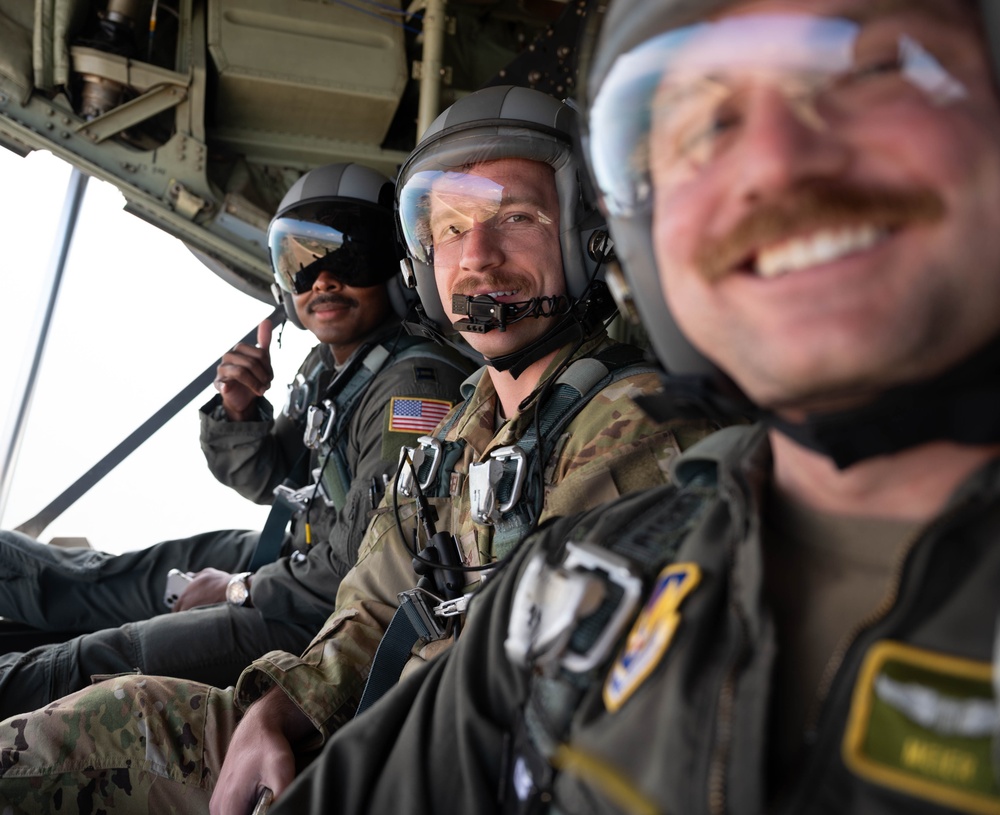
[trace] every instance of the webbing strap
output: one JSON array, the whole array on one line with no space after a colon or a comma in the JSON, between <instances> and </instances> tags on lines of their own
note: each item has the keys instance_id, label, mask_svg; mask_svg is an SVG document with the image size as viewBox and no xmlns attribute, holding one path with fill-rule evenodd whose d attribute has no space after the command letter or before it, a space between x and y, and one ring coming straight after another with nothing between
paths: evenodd
<instances>
[{"instance_id":1,"label":"webbing strap","mask_svg":"<svg viewBox=\"0 0 1000 815\"><path fill-rule=\"evenodd\" d=\"M355 717L358 716L396 684L409 657L413 646L419 640L419 635L405 605L401 604L394 614L377 648Z\"/></svg>"},{"instance_id":2,"label":"webbing strap","mask_svg":"<svg viewBox=\"0 0 1000 815\"><path fill-rule=\"evenodd\" d=\"M274 500L255 548L247 570L255 573L260 567L273 562L278 558L284 538L285 529L295 512L295 507L285 499L284 495L280 492L275 494Z\"/></svg>"},{"instance_id":3,"label":"webbing strap","mask_svg":"<svg viewBox=\"0 0 1000 815\"><path fill-rule=\"evenodd\" d=\"M700 520L716 495L716 476L714 468L709 467L693 477L690 482L673 493L667 502L651 506L627 530L601 542L609 551L627 558L637 566L647 580L675 559L677 551L689 533ZM577 704L595 676L603 675L607 664L605 660L586 673L574 673L563 667L556 673L545 677L538 672L533 676L531 694L524 708L524 725L533 747L548 760L568 731ZM583 653L597 640L611 614L605 606L616 599L608 598L591 614L579 620L570 639L570 648ZM579 539L586 536L589 528L579 527L573 530L573 537Z\"/></svg>"}]
</instances>

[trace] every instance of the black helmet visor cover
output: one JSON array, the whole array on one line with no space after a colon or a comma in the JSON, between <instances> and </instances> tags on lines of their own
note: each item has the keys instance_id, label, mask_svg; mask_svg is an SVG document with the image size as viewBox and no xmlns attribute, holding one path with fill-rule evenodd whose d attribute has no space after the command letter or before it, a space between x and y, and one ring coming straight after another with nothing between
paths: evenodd
<instances>
[{"instance_id":1,"label":"black helmet visor cover","mask_svg":"<svg viewBox=\"0 0 1000 815\"><path fill-rule=\"evenodd\" d=\"M931 106L964 105L966 90L951 72L947 53L934 49L935 25L915 25L921 14L902 14L906 4L888 4L883 12L867 3L843 4L848 11L835 18L810 14L810 3L801 3L802 13L754 14L752 8L727 17L717 13L743 3L684 0L651 4L635 0L613 0L604 18L595 46L587 58L582 143L587 163L638 310L661 362L670 374L693 375L718 384L726 378L685 339L664 299L652 245L652 167L658 191L688 182L720 155L739 126L740 82L746 77L762 76L785 94L794 113L813 128L836 127L829 110L863 113L873 87L920 97ZM843 465L917 442L919 434L946 439L959 432L933 428L951 408L942 402L933 420L913 422L923 428L908 440L898 438L833 458ZM810 417L799 436L794 426L782 422L781 431L827 453L823 417ZM901 407L890 390L873 406L889 415ZM835 445L861 422L880 421L870 412L839 428ZM871 76L888 76L892 81L875 85L865 81ZM1000 424L982 432L1000 438Z\"/></svg>"},{"instance_id":2,"label":"black helmet visor cover","mask_svg":"<svg viewBox=\"0 0 1000 815\"><path fill-rule=\"evenodd\" d=\"M322 272L327 271L345 285L362 288L383 284L396 273L392 216L387 211L350 202L331 200L298 206L273 219L268 230L268 246L276 280L281 288L290 293L301 294L309 290Z\"/></svg>"}]
</instances>

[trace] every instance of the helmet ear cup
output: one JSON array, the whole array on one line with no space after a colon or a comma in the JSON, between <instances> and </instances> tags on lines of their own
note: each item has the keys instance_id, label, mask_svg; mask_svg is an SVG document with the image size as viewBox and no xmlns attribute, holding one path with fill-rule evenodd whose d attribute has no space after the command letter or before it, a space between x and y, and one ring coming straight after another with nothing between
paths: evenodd
<instances>
[{"instance_id":1,"label":"helmet ear cup","mask_svg":"<svg viewBox=\"0 0 1000 815\"><path fill-rule=\"evenodd\" d=\"M299 318L296 310L293 296L288 292L280 288L276 283L272 283L271 290L276 302L284 308L286 320L301 330L306 330Z\"/></svg>"}]
</instances>

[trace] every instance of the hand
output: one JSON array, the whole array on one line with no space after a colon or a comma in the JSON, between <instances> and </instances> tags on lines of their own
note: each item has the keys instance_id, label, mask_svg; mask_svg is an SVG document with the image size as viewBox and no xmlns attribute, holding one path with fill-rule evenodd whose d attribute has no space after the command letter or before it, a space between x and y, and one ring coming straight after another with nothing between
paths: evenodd
<instances>
[{"instance_id":1,"label":"hand","mask_svg":"<svg viewBox=\"0 0 1000 815\"><path fill-rule=\"evenodd\" d=\"M173 612L183 611L200 606L212 605L226 601L226 593L227 585L231 575L224 571L212 568L208 568L197 572L177 600L171 610Z\"/></svg>"},{"instance_id":2,"label":"hand","mask_svg":"<svg viewBox=\"0 0 1000 815\"><path fill-rule=\"evenodd\" d=\"M265 787L271 789L276 801L295 777L295 756L291 745L315 731L310 721L280 689L275 688L251 705L233 735L210 802L210 815L248 815Z\"/></svg>"},{"instance_id":3,"label":"hand","mask_svg":"<svg viewBox=\"0 0 1000 815\"><path fill-rule=\"evenodd\" d=\"M240 343L222 357L213 384L222 396L223 406L229 419L233 421L249 421L255 416L254 405L256 398L262 396L270 386L273 376L269 350L272 334L272 326L270 320L264 320L258 327L256 347L252 347L244 343Z\"/></svg>"}]
</instances>

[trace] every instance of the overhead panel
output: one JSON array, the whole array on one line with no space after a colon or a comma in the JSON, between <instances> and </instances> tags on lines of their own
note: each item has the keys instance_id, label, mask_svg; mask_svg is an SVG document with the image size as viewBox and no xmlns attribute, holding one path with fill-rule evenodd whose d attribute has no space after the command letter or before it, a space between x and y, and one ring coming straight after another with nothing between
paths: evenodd
<instances>
[{"instance_id":1,"label":"overhead panel","mask_svg":"<svg viewBox=\"0 0 1000 815\"><path fill-rule=\"evenodd\" d=\"M402 20L389 12L365 13L347 5L297 0L217 0L209 4L208 45L216 72L215 104L209 128L221 143L230 140L245 149L248 144L268 142L267 134L294 134L298 137L379 144L383 141L408 81Z\"/></svg>"}]
</instances>

